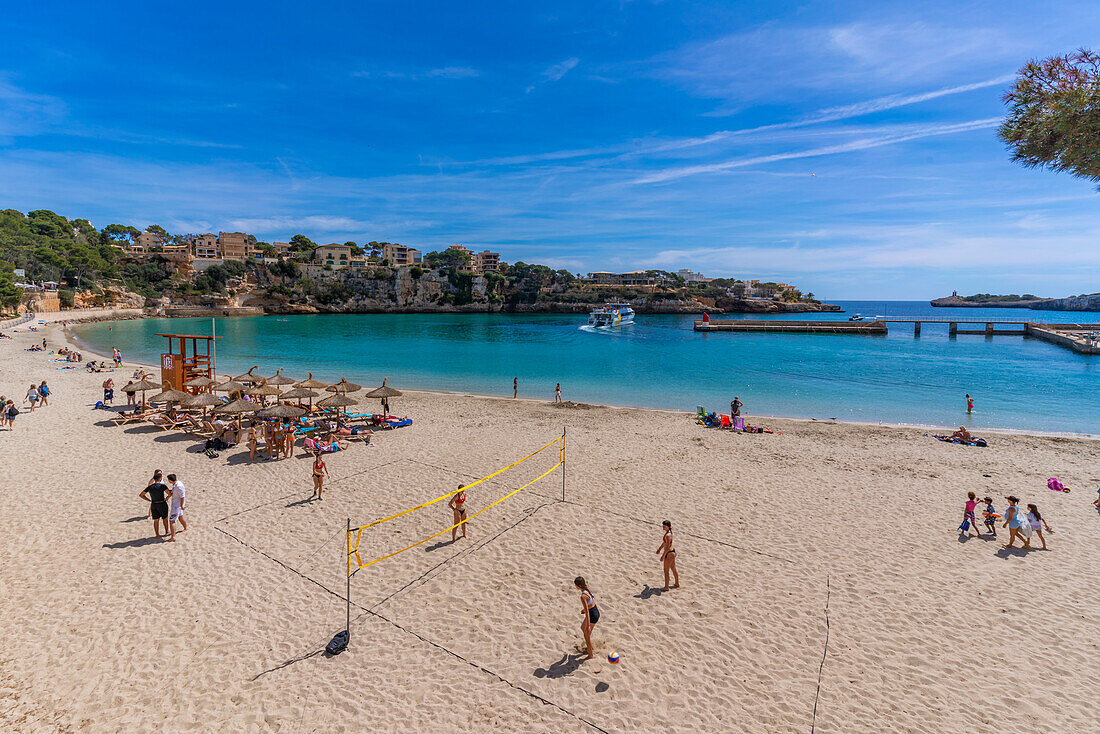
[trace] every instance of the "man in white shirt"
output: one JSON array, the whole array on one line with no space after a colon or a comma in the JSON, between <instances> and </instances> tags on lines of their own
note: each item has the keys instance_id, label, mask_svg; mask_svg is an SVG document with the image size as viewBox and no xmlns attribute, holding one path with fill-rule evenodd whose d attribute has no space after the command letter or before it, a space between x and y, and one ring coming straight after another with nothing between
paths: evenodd
<instances>
[{"instance_id":1,"label":"man in white shirt","mask_svg":"<svg viewBox=\"0 0 1100 734\"><path fill-rule=\"evenodd\" d=\"M178 480L175 474L169 474L167 477L171 491L171 505L169 515L170 541L175 542L176 525L177 519L182 526L181 532L187 530L187 524L183 514L185 509L185 487L183 483Z\"/></svg>"}]
</instances>

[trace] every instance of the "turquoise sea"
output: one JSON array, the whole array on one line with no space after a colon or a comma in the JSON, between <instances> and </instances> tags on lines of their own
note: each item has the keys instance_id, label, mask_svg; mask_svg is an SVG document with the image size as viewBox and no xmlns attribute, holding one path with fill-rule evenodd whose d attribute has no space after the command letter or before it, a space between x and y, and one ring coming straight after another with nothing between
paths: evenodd
<instances>
[{"instance_id":1,"label":"turquoise sea","mask_svg":"<svg viewBox=\"0 0 1100 734\"><path fill-rule=\"evenodd\" d=\"M587 329L585 315L368 314L218 318L218 374L238 374L257 364L267 376L279 367L296 378L311 369L319 379L337 381L341 376L366 385L378 385L385 376L393 386L511 396L513 378L518 376L521 397L552 399L555 383L561 382L564 400L693 411L696 405L726 411L734 394L745 403L745 415L829 418L855 421L1007 428L1056 432L1100 433L1100 356L1083 356L1041 341L1009 336L947 336L947 325L925 325L918 340L909 325L893 324L889 336L694 333L692 316L638 315L635 325L608 333ZM152 319L78 326L77 338L103 354L117 345L125 357L156 364L166 341L157 332L210 334L211 319ZM1100 321L1100 314L1031 311L1026 309L933 309L925 302L839 302L847 313L772 318L824 318L844 320L853 313L901 318L1022 319L1045 322ZM964 395L969 392L977 403L972 417L966 416Z\"/></svg>"}]
</instances>

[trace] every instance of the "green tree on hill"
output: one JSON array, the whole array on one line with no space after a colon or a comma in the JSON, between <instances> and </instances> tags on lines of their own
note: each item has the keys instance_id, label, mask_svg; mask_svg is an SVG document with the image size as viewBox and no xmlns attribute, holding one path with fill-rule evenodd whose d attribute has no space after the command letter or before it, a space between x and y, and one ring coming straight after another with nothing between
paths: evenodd
<instances>
[{"instance_id":1,"label":"green tree on hill","mask_svg":"<svg viewBox=\"0 0 1100 734\"><path fill-rule=\"evenodd\" d=\"M1043 167L1100 182L1100 55L1084 48L1073 53L1030 62L1020 69L1013 88L1003 97L1009 112L997 132L1013 153L1013 160L1029 167Z\"/></svg>"}]
</instances>

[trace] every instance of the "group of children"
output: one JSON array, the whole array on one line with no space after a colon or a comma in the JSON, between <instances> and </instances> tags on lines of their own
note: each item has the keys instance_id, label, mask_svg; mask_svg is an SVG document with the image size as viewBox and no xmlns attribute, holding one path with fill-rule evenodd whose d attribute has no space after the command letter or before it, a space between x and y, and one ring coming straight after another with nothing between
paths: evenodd
<instances>
[{"instance_id":1,"label":"group of children","mask_svg":"<svg viewBox=\"0 0 1100 734\"><path fill-rule=\"evenodd\" d=\"M51 393L45 380L38 385L31 383L23 402L24 406L29 406L28 412L33 412L36 407L44 407L48 405L48 400ZM15 420L21 411L15 404L14 400L0 394L0 426L13 430Z\"/></svg>"},{"instance_id":2,"label":"group of children","mask_svg":"<svg viewBox=\"0 0 1100 734\"><path fill-rule=\"evenodd\" d=\"M1002 520L1002 528L1009 529L1009 542L1003 547L1008 548L1014 547L1017 538L1021 540L1025 549L1031 548L1030 534L1035 533L1041 542L1043 551L1047 549L1043 531L1052 532L1049 526L1035 504L1028 504L1026 516L1018 507L1019 499L1011 494L1005 497L1009 504L1003 516L997 512L991 497L987 496L983 498L985 505L983 512L984 524L992 537L997 538L997 521ZM975 515L978 501L974 492L968 492L968 499L965 504L963 520L958 529L962 533L968 534L972 526L977 537L981 535Z\"/></svg>"}]
</instances>

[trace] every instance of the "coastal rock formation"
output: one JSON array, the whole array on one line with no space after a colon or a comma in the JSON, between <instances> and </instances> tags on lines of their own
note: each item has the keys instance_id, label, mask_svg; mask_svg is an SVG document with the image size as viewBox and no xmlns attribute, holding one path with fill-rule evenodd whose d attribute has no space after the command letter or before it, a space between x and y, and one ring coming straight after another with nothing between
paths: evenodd
<instances>
[{"instance_id":1,"label":"coastal rock formation","mask_svg":"<svg viewBox=\"0 0 1100 734\"><path fill-rule=\"evenodd\" d=\"M961 296L953 295L952 296L934 299L930 301L930 305L934 307L975 308L1034 308L1033 304L1040 303L1047 299L988 300L969 300Z\"/></svg>"},{"instance_id":2,"label":"coastal rock formation","mask_svg":"<svg viewBox=\"0 0 1100 734\"><path fill-rule=\"evenodd\" d=\"M805 313L838 312L842 310L839 305L832 304L809 302L785 302L768 299L754 299L731 298L717 298L715 305L722 313Z\"/></svg>"},{"instance_id":3,"label":"coastal rock formation","mask_svg":"<svg viewBox=\"0 0 1100 734\"><path fill-rule=\"evenodd\" d=\"M929 302L934 307L971 308L1026 308L1036 310L1067 311L1078 311L1087 312L1100 311L1100 294L1084 294L1063 298L1015 298L1011 300L998 300L966 298L955 295L935 299Z\"/></svg>"},{"instance_id":4,"label":"coastal rock formation","mask_svg":"<svg viewBox=\"0 0 1100 734\"><path fill-rule=\"evenodd\" d=\"M1030 304L1029 308L1045 310L1066 311L1100 311L1100 294L1089 294L1056 299L1043 299Z\"/></svg>"}]
</instances>

